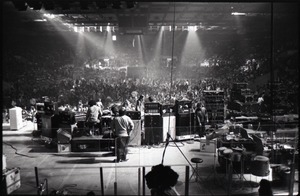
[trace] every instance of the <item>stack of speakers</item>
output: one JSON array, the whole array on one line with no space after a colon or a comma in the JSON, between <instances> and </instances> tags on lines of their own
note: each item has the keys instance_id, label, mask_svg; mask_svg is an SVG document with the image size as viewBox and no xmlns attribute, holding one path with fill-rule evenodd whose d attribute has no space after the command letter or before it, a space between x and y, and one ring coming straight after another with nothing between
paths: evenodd
<instances>
[{"instance_id":1,"label":"stack of speakers","mask_svg":"<svg viewBox=\"0 0 300 196\"><path fill-rule=\"evenodd\" d=\"M163 142L163 132L162 121L161 108L161 104L159 103L145 103L145 112L144 123L145 135L145 139L144 144L147 145L159 144Z\"/></svg>"},{"instance_id":2,"label":"stack of speakers","mask_svg":"<svg viewBox=\"0 0 300 196\"><path fill-rule=\"evenodd\" d=\"M192 102L188 100L184 100L180 101L176 100L175 105L176 126L176 140L183 140L193 138L195 135L195 130L194 128L195 124L195 115L193 111L192 110Z\"/></svg>"},{"instance_id":3,"label":"stack of speakers","mask_svg":"<svg viewBox=\"0 0 300 196\"><path fill-rule=\"evenodd\" d=\"M204 91L204 94L205 106L207 110L208 114L209 122L213 124L222 123L224 123L224 113L225 115L224 106L224 91Z\"/></svg>"}]
</instances>

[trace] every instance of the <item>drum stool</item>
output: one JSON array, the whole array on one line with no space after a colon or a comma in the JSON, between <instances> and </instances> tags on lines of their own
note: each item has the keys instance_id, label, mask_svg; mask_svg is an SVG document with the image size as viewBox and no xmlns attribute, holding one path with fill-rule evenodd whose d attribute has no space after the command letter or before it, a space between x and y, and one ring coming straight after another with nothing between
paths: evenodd
<instances>
[{"instance_id":1,"label":"drum stool","mask_svg":"<svg viewBox=\"0 0 300 196\"><path fill-rule=\"evenodd\" d=\"M192 157L191 162L196 163L196 167L193 172L190 178L191 179L195 174L195 180L197 183L199 176L199 172L198 174L199 170L198 164L202 163L203 161L203 159L199 158L193 158Z\"/></svg>"}]
</instances>

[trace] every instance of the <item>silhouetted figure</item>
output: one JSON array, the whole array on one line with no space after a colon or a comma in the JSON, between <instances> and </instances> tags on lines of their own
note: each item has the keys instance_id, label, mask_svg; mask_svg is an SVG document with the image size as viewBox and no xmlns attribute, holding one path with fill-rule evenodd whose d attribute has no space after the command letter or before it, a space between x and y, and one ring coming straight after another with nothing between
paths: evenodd
<instances>
[{"instance_id":1,"label":"silhouetted figure","mask_svg":"<svg viewBox=\"0 0 300 196\"><path fill-rule=\"evenodd\" d=\"M179 175L173 170L172 170L170 166L165 166L161 164L155 166L153 166L150 172L148 172L145 176L148 188L151 189L151 196L160 196L175 195L179 195L177 191L176 191L174 187L177 183L177 182Z\"/></svg>"},{"instance_id":2,"label":"silhouetted figure","mask_svg":"<svg viewBox=\"0 0 300 196\"><path fill-rule=\"evenodd\" d=\"M273 196L273 193L270 181L266 180L267 179L262 179L259 184L260 186L258 190L259 194L259 196Z\"/></svg>"}]
</instances>

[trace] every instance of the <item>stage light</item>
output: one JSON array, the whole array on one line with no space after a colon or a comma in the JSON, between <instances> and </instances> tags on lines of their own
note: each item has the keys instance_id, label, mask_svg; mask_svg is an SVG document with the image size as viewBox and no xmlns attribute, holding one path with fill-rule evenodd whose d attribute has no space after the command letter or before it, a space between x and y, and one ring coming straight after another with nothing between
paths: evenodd
<instances>
[{"instance_id":1,"label":"stage light","mask_svg":"<svg viewBox=\"0 0 300 196\"><path fill-rule=\"evenodd\" d=\"M246 16L246 13L234 12L232 12L231 15L238 16Z\"/></svg>"},{"instance_id":2,"label":"stage light","mask_svg":"<svg viewBox=\"0 0 300 196\"><path fill-rule=\"evenodd\" d=\"M15 7L18 11L26 11L27 7L28 7L26 2L22 0L14 0L12 1Z\"/></svg>"}]
</instances>

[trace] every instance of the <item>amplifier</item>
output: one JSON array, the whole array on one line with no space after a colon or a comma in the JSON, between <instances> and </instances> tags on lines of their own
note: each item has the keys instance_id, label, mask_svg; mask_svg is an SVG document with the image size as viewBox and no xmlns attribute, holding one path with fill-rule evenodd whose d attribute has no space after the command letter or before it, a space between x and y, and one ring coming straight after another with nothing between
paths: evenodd
<instances>
[{"instance_id":1,"label":"amplifier","mask_svg":"<svg viewBox=\"0 0 300 196\"><path fill-rule=\"evenodd\" d=\"M161 104L159 103L146 103L144 104L145 108L145 113L161 113Z\"/></svg>"},{"instance_id":2,"label":"amplifier","mask_svg":"<svg viewBox=\"0 0 300 196\"><path fill-rule=\"evenodd\" d=\"M36 107L37 113L45 113L45 108L44 103L36 103Z\"/></svg>"},{"instance_id":3,"label":"amplifier","mask_svg":"<svg viewBox=\"0 0 300 196\"><path fill-rule=\"evenodd\" d=\"M5 174L4 172L3 176L5 179L5 186L3 187L5 190L6 195L8 195L12 193L14 191L20 188L21 184L20 175L20 168L14 168L10 170L8 170Z\"/></svg>"},{"instance_id":4,"label":"amplifier","mask_svg":"<svg viewBox=\"0 0 300 196\"><path fill-rule=\"evenodd\" d=\"M44 110L45 114L51 115L54 114L55 110L54 109L54 104L51 102L44 102Z\"/></svg>"},{"instance_id":5,"label":"amplifier","mask_svg":"<svg viewBox=\"0 0 300 196\"><path fill-rule=\"evenodd\" d=\"M172 113L174 110L174 105L162 105L162 113Z\"/></svg>"},{"instance_id":6,"label":"amplifier","mask_svg":"<svg viewBox=\"0 0 300 196\"><path fill-rule=\"evenodd\" d=\"M191 108L192 108L192 102L189 100L184 100L180 101L176 100L175 103L175 112L176 114L183 113L189 113Z\"/></svg>"},{"instance_id":7,"label":"amplifier","mask_svg":"<svg viewBox=\"0 0 300 196\"><path fill-rule=\"evenodd\" d=\"M141 118L141 112L139 111L127 111L126 114L128 116L133 120L140 120Z\"/></svg>"}]
</instances>

